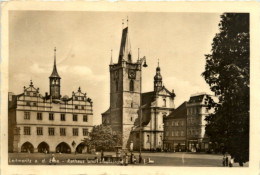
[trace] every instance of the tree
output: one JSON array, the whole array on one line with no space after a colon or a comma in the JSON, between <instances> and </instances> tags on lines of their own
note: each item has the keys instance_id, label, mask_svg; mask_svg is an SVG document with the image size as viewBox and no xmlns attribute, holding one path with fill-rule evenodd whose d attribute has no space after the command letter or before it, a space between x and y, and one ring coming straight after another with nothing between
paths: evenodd
<instances>
[{"instance_id":1,"label":"tree","mask_svg":"<svg viewBox=\"0 0 260 175\"><path fill-rule=\"evenodd\" d=\"M207 122L206 127L206 133L213 142L224 143L225 152L226 151L231 154L235 162L239 162L240 166L243 166L243 163L249 161L249 84L249 24L249 13L225 13L221 16L221 20L219 24L219 28L220 32L216 34L213 40L211 54L206 55L206 63L205 70L202 74L210 88L218 98L219 102L215 103L212 99L208 99L208 108L214 108L215 113L205 118Z\"/></svg>"},{"instance_id":2,"label":"tree","mask_svg":"<svg viewBox=\"0 0 260 175\"><path fill-rule=\"evenodd\" d=\"M112 131L111 127L107 125L96 125L98 126L94 126L92 131L90 134L90 138L86 138L83 140L86 146L87 145L89 147L95 147L96 149L103 150L111 150L120 143L120 134L113 134Z\"/></svg>"}]
</instances>

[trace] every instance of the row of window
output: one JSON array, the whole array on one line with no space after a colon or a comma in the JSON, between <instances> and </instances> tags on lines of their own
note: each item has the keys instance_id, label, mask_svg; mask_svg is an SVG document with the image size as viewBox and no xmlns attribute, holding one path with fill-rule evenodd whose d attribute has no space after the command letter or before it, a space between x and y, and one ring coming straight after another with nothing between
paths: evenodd
<instances>
[{"instance_id":1,"label":"row of window","mask_svg":"<svg viewBox=\"0 0 260 175\"><path fill-rule=\"evenodd\" d=\"M74 96L73 99L73 100L84 101L85 99L85 97L78 96Z\"/></svg>"},{"instance_id":2,"label":"row of window","mask_svg":"<svg viewBox=\"0 0 260 175\"><path fill-rule=\"evenodd\" d=\"M171 136L184 136L184 131L172 131L171 134ZM168 131L166 131L166 136L170 136L170 132Z\"/></svg>"},{"instance_id":3,"label":"row of window","mask_svg":"<svg viewBox=\"0 0 260 175\"><path fill-rule=\"evenodd\" d=\"M30 120L30 112L24 112L24 119L26 120ZM60 114L60 120L62 121L66 121L66 115L64 114ZM37 113L37 120L42 120L42 113ZM54 120L54 113L49 113L49 120ZM83 122L88 122L88 115L83 115ZM78 116L79 115L75 114L71 117L73 117L73 121L78 121Z\"/></svg>"},{"instance_id":4,"label":"row of window","mask_svg":"<svg viewBox=\"0 0 260 175\"><path fill-rule=\"evenodd\" d=\"M31 135L31 127L24 127L24 135ZM50 136L54 136L55 134L55 128L53 128L49 127L48 130L48 135ZM37 135L43 135L43 127L37 127L36 130ZM79 130L79 128L72 128L72 132L73 136L78 136ZM66 128L60 128L60 136L66 136ZM87 128L83 128L82 130L83 134L83 136L88 136L89 134L88 130Z\"/></svg>"},{"instance_id":5,"label":"row of window","mask_svg":"<svg viewBox=\"0 0 260 175\"><path fill-rule=\"evenodd\" d=\"M202 108L200 107L195 107L191 108L188 108L187 111L188 115L199 114L201 113ZM208 113L209 112L207 108L205 108L205 113Z\"/></svg>"},{"instance_id":6,"label":"row of window","mask_svg":"<svg viewBox=\"0 0 260 175\"><path fill-rule=\"evenodd\" d=\"M130 80L129 87L129 91L133 92L134 90L134 80ZM116 86L116 93L119 89L119 86L118 81L115 82Z\"/></svg>"},{"instance_id":7,"label":"row of window","mask_svg":"<svg viewBox=\"0 0 260 175\"><path fill-rule=\"evenodd\" d=\"M183 120L181 121L168 121L166 122L166 126L184 126L184 121Z\"/></svg>"},{"instance_id":8,"label":"row of window","mask_svg":"<svg viewBox=\"0 0 260 175\"><path fill-rule=\"evenodd\" d=\"M201 118L196 119L198 118L196 118L190 117L192 118L188 118L187 121L187 125L195 125L200 124L200 120L199 119Z\"/></svg>"},{"instance_id":9,"label":"row of window","mask_svg":"<svg viewBox=\"0 0 260 175\"><path fill-rule=\"evenodd\" d=\"M189 130L187 134L190 136L192 136L199 135L199 131L197 130Z\"/></svg>"},{"instance_id":10,"label":"row of window","mask_svg":"<svg viewBox=\"0 0 260 175\"><path fill-rule=\"evenodd\" d=\"M26 90L25 95L29 96L33 96L36 97L37 95L37 93L35 92L27 92Z\"/></svg>"},{"instance_id":11,"label":"row of window","mask_svg":"<svg viewBox=\"0 0 260 175\"><path fill-rule=\"evenodd\" d=\"M86 109L85 106L81 105L75 105L75 109L84 110ZM26 106L37 106L37 103L35 102L31 102L27 101L26 104Z\"/></svg>"}]
</instances>

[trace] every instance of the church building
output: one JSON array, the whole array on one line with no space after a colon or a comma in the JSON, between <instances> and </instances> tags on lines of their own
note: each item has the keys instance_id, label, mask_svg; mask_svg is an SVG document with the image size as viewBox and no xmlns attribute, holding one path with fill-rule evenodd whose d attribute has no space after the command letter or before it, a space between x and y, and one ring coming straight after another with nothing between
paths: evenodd
<instances>
[{"instance_id":1,"label":"church building","mask_svg":"<svg viewBox=\"0 0 260 175\"><path fill-rule=\"evenodd\" d=\"M9 152L55 152L68 153L77 151L78 153L86 152L86 148L82 142L83 139L89 137L89 132L91 132L93 127L93 101L86 95L88 94L82 92L80 86L77 91L72 93L70 97L66 95L61 96L61 78L58 73L56 65L56 48L55 53L53 71L49 78L49 94L42 95L39 88L35 87L32 80L27 88L24 86L22 94L15 95L9 91L8 108L8 148Z\"/></svg>"},{"instance_id":2,"label":"church building","mask_svg":"<svg viewBox=\"0 0 260 175\"><path fill-rule=\"evenodd\" d=\"M144 93L141 92L142 70L142 60L138 57L136 61L133 60L131 50L128 28L128 26L123 29L119 55L117 63L113 63L112 59L109 66L110 74L110 106L108 110L102 114L102 124L111 125L114 134L118 134L122 135L122 147L127 149L132 141L134 150L141 149L153 149L162 148L163 143L163 118L170 114L174 109L174 100L175 94L173 90L171 92L164 87L162 81L162 77L160 73L161 70L158 62L158 66L156 69L156 74L154 77L154 90L150 92Z\"/></svg>"}]
</instances>

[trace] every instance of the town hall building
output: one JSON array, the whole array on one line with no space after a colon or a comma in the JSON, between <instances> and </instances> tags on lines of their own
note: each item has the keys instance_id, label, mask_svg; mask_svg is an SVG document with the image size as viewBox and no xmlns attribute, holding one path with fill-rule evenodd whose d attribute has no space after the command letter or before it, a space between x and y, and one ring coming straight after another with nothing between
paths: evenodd
<instances>
[{"instance_id":1,"label":"town hall building","mask_svg":"<svg viewBox=\"0 0 260 175\"><path fill-rule=\"evenodd\" d=\"M80 153L88 151L82 142L83 139L89 137L89 132L91 132L93 127L93 103L86 93L83 93L80 86L77 91L72 93L70 97L66 95L62 96L61 93L61 78L58 73L56 65L56 48L55 53L53 71L49 78L49 94L42 95L39 88L36 87L31 80L29 86L23 88L23 92L19 95L15 95L9 91L8 110L8 148L9 152L53 152L70 153L76 151Z\"/></svg>"}]
</instances>

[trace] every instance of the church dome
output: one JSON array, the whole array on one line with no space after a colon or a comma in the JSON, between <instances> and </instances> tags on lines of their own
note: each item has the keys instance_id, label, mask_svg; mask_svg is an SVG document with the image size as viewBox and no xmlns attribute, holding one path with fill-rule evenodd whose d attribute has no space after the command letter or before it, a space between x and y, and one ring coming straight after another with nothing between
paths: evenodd
<instances>
[{"instance_id":1,"label":"church dome","mask_svg":"<svg viewBox=\"0 0 260 175\"><path fill-rule=\"evenodd\" d=\"M62 100L68 100L69 98L69 96L68 95L64 95L62 98Z\"/></svg>"}]
</instances>

